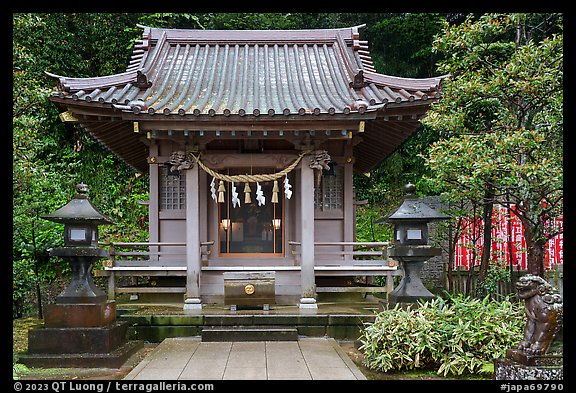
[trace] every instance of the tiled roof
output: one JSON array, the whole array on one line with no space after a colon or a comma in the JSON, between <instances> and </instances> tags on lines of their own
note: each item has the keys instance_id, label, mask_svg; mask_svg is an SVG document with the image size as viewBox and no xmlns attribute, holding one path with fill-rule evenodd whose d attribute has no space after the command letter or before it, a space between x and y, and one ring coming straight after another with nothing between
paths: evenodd
<instances>
[{"instance_id":1,"label":"tiled roof","mask_svg":"<svg viewBox=\"0 0 576 393\"><path fill-rule=\"evenodd\" d=\"M51 99L65 106L85 105L111 109L121 113L134 115L143 120L165 118L188 118L219 117L248 119L256 117L274 120L289 116L347 116L405 107L426 107L440 96L439 89L441 78L410 79L379 74L374 70L366 42L359 39L358 27L335 29L303 30L203 30L163 29L140 26L143 30L142 39L136 41L131 61L126 72L109 76L86 78L70 78L47 73L59 83Z\"/></svg>"},{"instance_id":2,"label":"tiled roof","mask_svg":"<svg viewBox=\"0 0 576 393\"><path fill-rule=\"evenodd\" d=\"M61 98L115 104L122 110L129 110L135 113L194 115L254 115L342 113L377 109L385 104L425 101L437 96L440 78L412 79L385 76L374 72L367 52L357 37L357 28L317 30L275 31L233 31L161 29L144 27L143 37L135 46L130 66L124 74L91 78L68 78L49 74L58 79ZM368 105L356 104L360 100Z\"/></svg>"}]
</instances>

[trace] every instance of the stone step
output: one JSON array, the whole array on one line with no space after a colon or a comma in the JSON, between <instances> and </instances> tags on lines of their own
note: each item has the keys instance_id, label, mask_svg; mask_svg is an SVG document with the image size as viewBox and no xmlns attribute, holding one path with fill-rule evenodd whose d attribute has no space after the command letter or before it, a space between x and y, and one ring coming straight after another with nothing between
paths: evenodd
<instances>
[{"instance_id":1,"label":"stone step","mask_svg":"<svg viewBox=\"0 0 576 393\"><path fill-rule=\"evenodd\" d=\"M299 336L316 337L328 336L340 340L356 340L360 334L360 330L364 323L374 322L377 308L366 310L364 314L343 313L325 314L302 314L298 313L288 314L275 314L271 312L266 314L259 311L252 314L247 313L237 314L220 313L202 314L170 314L138 315L130 311L126 312L120 311L118 319L129 322L128 338L134 340L144 340L150 342L159 343L169 337L201 336L203 328L207 326L248 326L296 328Z\"/></svg>"},{"instance_id":2,"label":"stone step","mask_svg":"<svg viewBox=\"0 0 576 393\"><path fill-rule=\"evenodd\" d=\"M202 341L206 342L223 341L298 341L298 332L296 327L286 326L265 326L251 325L249 326L204 326L202 330L201 337Z\"/></svg>"}]
</instances>

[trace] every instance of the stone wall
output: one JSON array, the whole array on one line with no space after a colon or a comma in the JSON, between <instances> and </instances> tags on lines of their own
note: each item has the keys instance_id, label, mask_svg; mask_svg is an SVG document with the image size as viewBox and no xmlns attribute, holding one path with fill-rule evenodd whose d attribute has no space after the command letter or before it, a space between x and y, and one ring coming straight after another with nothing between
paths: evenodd
<instances>
[{"instance_id":1,"label":"stone wall","mask_svg":"<svg viewBox=\"0 0 576 393\"><path fill-rule=\"evenodd\" d=\"M443 249L441 256L434 257L425 262L421 274L422 281L426 288L432 292L437 294L446 288L446 275L448 260L448 253ZM440 196L428 196L420 198L421 201L425 203L430 207L438 211L442 211L445 207L440 201ZM429 225L429 244L437 244L437 223L434 222ZM443 248L447 248L447 244Z\"/></svg>"}]
</instances>

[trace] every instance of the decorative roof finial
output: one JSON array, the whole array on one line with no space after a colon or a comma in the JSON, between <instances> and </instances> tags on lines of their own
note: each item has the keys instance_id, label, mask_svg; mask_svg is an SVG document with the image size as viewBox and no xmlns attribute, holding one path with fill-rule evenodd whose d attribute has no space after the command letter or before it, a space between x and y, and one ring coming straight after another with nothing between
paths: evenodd
<instances>
[{"instance_id":1,"label":"decorative roof finial","mask_svg":"<svg viewBox=\"0 0 576 393\"><path fill-rule=\"evenodd\" d=\"M404 191L406 196L412 196L414 195L416 190L416 186L413 184L409 182L404 187Z\"/></svg>"},{"instance_id":2,"label":"decorative roof finial","mask_svg":"<svg viewBox=\"0 0 576 393\"><path fill-rule=\"evenodd\" d=\"M88 191L88 185L82 182L76 185L76 190L78 194L87 195Z\"/></svg>"},{"instance_id":3,"label":"decorative roof finial","mask_svg":"<svg viewBox=\"0 0 576 393\"><path fill-rule=\"evenodd\" d=\"M354 76L353 81L349 82L349 86L355 89L360 89L366 86L367 84L364 79L363 70L359 69L358 69L356 74Z\"/></svg>"},{"instance_id":4,"label":"decorative roof finial","mask_svg":"<svg viewBox=\"0 0 576 393\"><path fill-rule=\"evenodd\" d=\"M133 85L138 87L140 90L144 90L152 86L152 82L147 80L147 75L145 74L140 70L138 70L137 73L136 81L131 83L133 84Z\"/></svg>"}]
</instances>

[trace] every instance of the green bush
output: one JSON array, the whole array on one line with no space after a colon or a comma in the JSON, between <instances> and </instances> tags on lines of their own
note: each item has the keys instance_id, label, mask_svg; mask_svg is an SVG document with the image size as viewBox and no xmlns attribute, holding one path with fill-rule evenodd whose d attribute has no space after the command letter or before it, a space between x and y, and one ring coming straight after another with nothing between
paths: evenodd
<instances>
[{"instance_id":1,"label":"green bush","mask_svg":"<svg viewBox=\"0 0 576 393\"><path fill-rule=\"evenodd\" d=\"M23 364L15 363L13 363L13 379L16 380L20 379L21 377L29 371L28 367Z\"/></svg>"},{"instance_id":2,"label":"green bush","mask_svg":"<svg viewBox=\"0 0 576 393\"><path fill-rule=\"evenodd\" d=\"M365 365L371 369L386 372L390 370L435 369L439 375L488 372L492 370L493 359L503 357L507 348L511 347L521 339L526 317L522 305L509 299L493 301L487 296L481 300L454 294L446 299L438 298L404 310L398 307L377 313L374 323L366 323L361 330L360 343Z\"/></svg>"}]
</instances>

